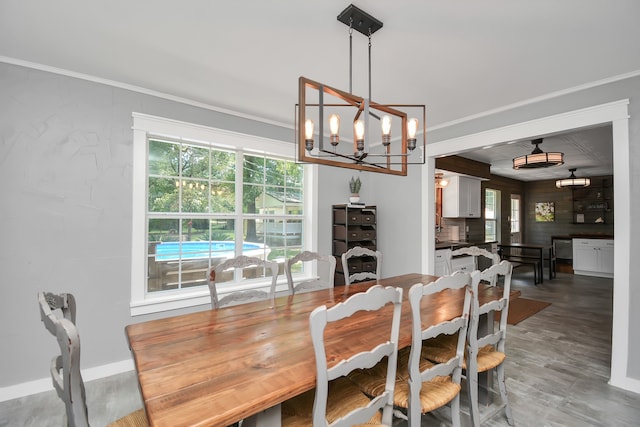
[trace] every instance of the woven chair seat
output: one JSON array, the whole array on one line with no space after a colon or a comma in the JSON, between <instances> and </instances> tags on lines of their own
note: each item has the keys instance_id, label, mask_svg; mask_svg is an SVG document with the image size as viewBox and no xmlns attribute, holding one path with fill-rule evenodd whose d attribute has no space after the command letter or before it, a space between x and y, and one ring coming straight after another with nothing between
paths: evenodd
<instances>
[{"instance_id":1,"label":"woven chair seat","mask_svg":"<svg viewBox=\"0 0 640 427\"><path fill-rule=\"evenodd\" d=\"M497 351L491 346L486 346L480 349L477 359L478 367L478 372L484 372L494 368L501 364L506 358L505 353Z\"/></svg>"},{"instance_id":2,"label":"woven chair seat","mask_svg":"<svg viewBox=\"0 0 640 427\"><path fill-rule=\"evenodd\" d=\"M357 385L346 378L342 377L333 381L329 384L329 388L326 418L329 424L333 423L337 419L346 415L356 407L366 406L371 400L361 392ZM281 407L282 419L282 425L288 427L307 427L313 425L313 409L315 394L315 390L311 390L293 398L288 400L283 403ZM370 427L377 426L384 426L381 422L381 414L378 413L362 426Z\"/></svg>"},{"instance_id":3,"label":"woven chair seat","mask_svg":"<svg viewBox=\"0 0 640 427\"><path fill-rule=\"evenodd\" d=\"M506 359L506 355L502 352L496 351L494 347L490 345L480 348L477 358L478 372L484 372L494 368L502 363ZM422 350L422 357L436 363L445 363L453 357L455 356L455 347L451 348L434 346L425 346ZM467 369L467 365L466 354L463 363L463 369Z\"/></svg>"},{"instance_id":4,"label":"woven chair seat","mask_svg":"<svg viewBox=\"0 0 640 427\"><path fill-rule=\"evenodd\" d=\"M431 347L446 348L450 348L455 349L457 345L458 337L458 333L450 335L443 334L433 338L423 341L423 347Z\"/></svg>"},{"instance_id":5,"label":"woven chair seat","mask_svg":"<svg viewBox=\"0 0 640 427\"><path fill-rule=\"evenodd\" d=\"M458 335L454 334L455 335L443 335L430 339L424 341L421 356L426 359L436 363L445 363L453 357L455 357L456 347L457 347Z\"/></svg>"},{"instance_id":6,"label":"woven chair seat","mask_svg":"<svg viewBox=\"0 0 640 427\"><path fill-rule=\"evenodd\" d=\"M420 394L421 410L422 414L432 411L445 405L455 398L461 392L461 385L451 382L451 377L437 377L432 380L427 382L423 382ZM409 402L409 384L405 381L395 383L394 405L403 408L408 408Z\"/></svg>"},{"instance_id":7,"label":"woven chair seat","mask_svg":"<svg viewBox=\"0 0 640 427\"><path fill-rule=\"evenodd\" d=\"M353 371L348 375L349 379L359 386L360 390L370 397L376 397L384 392L386 384L387 361L386 359L370 369L361 369ZM406 347L398 352L398 361L396 375L396 381L408 381L409 377L408 365L409 363L410 347ZM423 371L435 365L426 359L420 359L420 370ZM447 377L436 377L445 380Z\"/></svg>"},{"instance_id":8,"label":"woven chair seat","mask_svg":"<svg viewBox=\"0 0 640 427\"><path fill-rule=\"evenodd\" d=\"M108 427L148 427L149 425L144 409L140 409L124 417L119 419L114 422L109 424Z\"/></svg>"}]
</instances>

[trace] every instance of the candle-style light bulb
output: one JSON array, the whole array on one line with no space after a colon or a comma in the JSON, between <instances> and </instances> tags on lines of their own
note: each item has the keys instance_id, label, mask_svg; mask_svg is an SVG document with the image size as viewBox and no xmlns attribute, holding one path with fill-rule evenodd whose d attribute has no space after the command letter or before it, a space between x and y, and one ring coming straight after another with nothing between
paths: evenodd
<instances>
[{"instance_id":1,"label":"candle-style light bulb","mask_svg":"<svg viewBox=\"0 0 640 427\"><path fill-rule=\"evenodd\" d=\"M354 131L355 135L354 148L354 155L361 155L364 150L364 132L365 134L364 122L361 120L356 120L354 123Z\"/></svg>"},{"instance_id":2,"label":"candle-style light bulb","mask_svg":"<svg viewBox=\"0 0 640 427\"><path fill-rule=\"evenodd\" d=\"M330 135L330 142L332 146L336 146L339 142L339 134L340 118L337 114L333 114L329 117Z\"/></svg>"},{"instance_id":3,"label":"candle-style light bulb","mask_svg":"<svg viewBox=\"0 0 640 427\"><path fill-rule=\"evenodd\" d=\"M313 138L314 124L313 120L309 119L308 118L305 122L305 148L310 152L313 148Z\"/></svg>"},{"instance_id":4,"label":"candle-style light bulb","mask_svg":"<svg viewBox=\"0 0 640 427\"><path fill-rule=\"evenodd\" d=\"M414 150L416 146L416 137L418 126L418 119L414 118L410 118L407 123L407 147L409 151Z\"/></svg>"},{"instance_id":5,"label":"candle-style light bulb","mask_svg":"<svg viewBox=\"0 0 640 427\"><path fill-rule=\"evenodd\" d=\"M382 118L381 122L382 138L382 144L387 147L390 143L391 139L391 124L392 120L391 116L385 114Z\"/></svg>"}]
</instances>

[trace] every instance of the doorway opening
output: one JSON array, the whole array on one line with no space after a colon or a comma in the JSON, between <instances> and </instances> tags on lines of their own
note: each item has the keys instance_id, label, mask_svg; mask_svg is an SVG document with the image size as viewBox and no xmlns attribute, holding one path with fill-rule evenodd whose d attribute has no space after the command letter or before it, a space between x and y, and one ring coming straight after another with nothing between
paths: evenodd
<instances>
[{"instance_id":1,"label":"doorway opening","mask_svg":"<svg viewBox=\"0 0 640 427\"><path fill-rule=\"evenodd\" d=\"M614 221L615 229L629 230L631 225L630 198L631 175L628 160L630 156L628 105L630 100L626 99L551 116L429 144L427 149L428 161L423 170L423 182L427 182L426 177L433 176L435 169L435 158L463 153L469 151L552 133L570 131L608 123L612 124L614 168L614 203L616 207ZM627 373L629 350L629 300L630 288L629 255L631 243L629 233L615 233L614 290L612 340L611 377L609 383L620 388L629 389ZM423 228L422 251L427 256L423 256L423 272L434 272L431 262L435 248L434 227L432 222L429 226ZM429 186L423 186L423 218L435 218L433 210L434 189Z\"/></svg>"}]
</instances>

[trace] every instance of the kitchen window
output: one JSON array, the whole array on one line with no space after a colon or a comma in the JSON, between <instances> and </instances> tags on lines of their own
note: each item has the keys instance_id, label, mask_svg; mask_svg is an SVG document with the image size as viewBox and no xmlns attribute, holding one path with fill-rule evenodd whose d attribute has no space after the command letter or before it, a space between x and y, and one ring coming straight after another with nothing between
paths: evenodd
<instances>
[{"instance_id":1,"label":"kitchen window","mask_svg":"<svg viewBox=\"0 0 640 427\"><path fill-rule=\"evenodd\" d=\"M510 233L520 233L520 217L521 213L520 202L520 197L511 197L511 210Z\"/></svg>"},{"instance_id":2,"label":"kitchen window","mask_svg":"<svg viewBox=\"0 0 640 427\"><path fill-rule=\"evenodd\" d=\"M499 227L500 197L500 191L491 189L485 189L485 241L499 241Z\"/></svg>"},{"instance_id":3,"label":"kitchen window","mask_svg":"<svg viewBox=\"0 0 640 427\"><path fill-rule=\"evenodd\" d=\"M208 269L230 257L244 255L277 261L283 264L285 259L311 247L313 237L309 236L312 210L308 206L314 189L308 190L306 172L311 168L294 162L289 144L134 113L134 209L133 222L132 293L131 310L134 315L210 303L206 277ZM232 286L243 289L267 286L268 280L260 272L252 279L238 277ZM284 289L284 279L278 287Z\"/></svg>"}]
</instances>

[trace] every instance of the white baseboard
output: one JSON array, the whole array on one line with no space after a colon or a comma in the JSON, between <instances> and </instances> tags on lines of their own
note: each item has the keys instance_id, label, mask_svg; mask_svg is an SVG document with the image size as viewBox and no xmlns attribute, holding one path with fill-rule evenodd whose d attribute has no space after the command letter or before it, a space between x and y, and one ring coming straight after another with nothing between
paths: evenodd
<instances>
[{"instance_id":1,"label":"white baseboard","mask_svg":"<svg viewBox=\"0 0 640 427\"><path fill-rule=\"evenodd\" d=\"M0 402L6 401L30 395L53 390L52 379L49 377L0 388ZM125 360L82 370L82 375L85 382L107 377L118 374L130 371L134 369L134 365L131 359Z\"/></svg>"},{"instance_id":2,"label":"white baseboard","mask_svg":"<svg viewBox=\"0 0 640 427\"><path fill-rule=\"evenodd\" d=\"M616 387L629 391L640 394L640 380L627 377L623 377L622 381L614 383L610 381L609 384Z\"/></svg>"}]
</instances>

